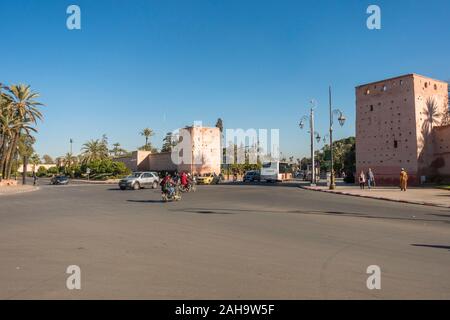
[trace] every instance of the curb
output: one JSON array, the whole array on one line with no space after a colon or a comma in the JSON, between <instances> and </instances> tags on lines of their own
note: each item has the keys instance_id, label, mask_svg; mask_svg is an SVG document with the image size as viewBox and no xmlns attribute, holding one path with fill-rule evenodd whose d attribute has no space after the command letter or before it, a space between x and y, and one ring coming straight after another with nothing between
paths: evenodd
<instances>
[{"instance_id":1,"label":"curb","mask_svg":"<svg viewBox=\"0 0 450 320\"><path fill-rule=\"evenodd\" d=\"M437 207L444 208L450 208L450 205L444 205L421 201L415 201L396 199L389 198L383 197L379 197L366 195L362 195L356 194L340 191L333 191L318 189L309 188L309 187L300 186L299 188L306 190L313 191L329 193L333 194L344 195L363 198L368 198L378 200L388 201L393 202L404 203L420 205Z\"/></svg>"}]
</instances>

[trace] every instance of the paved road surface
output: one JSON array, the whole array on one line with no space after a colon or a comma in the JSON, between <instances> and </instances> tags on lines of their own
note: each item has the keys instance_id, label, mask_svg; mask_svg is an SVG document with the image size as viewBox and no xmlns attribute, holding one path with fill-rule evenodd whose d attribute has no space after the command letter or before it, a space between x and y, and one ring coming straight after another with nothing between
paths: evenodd
<instances>
[{"instance_id":1,"label":"paved road surface","mask_svg":"<svg viewBox=\"0 0 450 320\"><path fill-rule=\"evenodd\" d=\"M203 186L195 193L186 194L180 203L160 203L160 193L156 190L120 191L113 185L42 186L37 192L3 197L0 210L0 299L35 298L134 298L165 299L204 298L287 299L334 298L345 299L450 298L450 213L447 209L395 203L302 190L287 184L282 186L236 185ZM82 290L66 290L66 268L70 265L80 265L82 274ZM381 269L381 290L368 290L366 286L366 267L377 264Z\"/></svg>"}]
</instances>

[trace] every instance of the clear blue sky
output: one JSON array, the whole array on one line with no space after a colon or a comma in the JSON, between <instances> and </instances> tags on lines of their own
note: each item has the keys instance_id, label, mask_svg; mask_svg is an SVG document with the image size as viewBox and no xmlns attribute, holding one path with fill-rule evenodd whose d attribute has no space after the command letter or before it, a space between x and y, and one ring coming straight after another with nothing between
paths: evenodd
<instances>
[{"instance_id":1,"label":"clear blue sky","mask_svg":"<svg viewBox=\"0 0 450 320\"><path fill-rule=\"evenodd\" d=\"M450 0L418 1L414 0L376 1L352 0L333 1L195 0L132 0L128 1L84 0L9 1L1 0L0 21L3 41L0 53L0 81L6 83L27 83L42 94L41 100L45 105L45 121L40 125L36 149L39 154L64 155L69 149L69 137L74 139L74 152L78 151L85 141L107 134L111 143L119 142L130 151L143 144L145 140L138 135L139 130L148 126L158 133L152 140L158 148L166 132L198 120L213 126L217 118L222 117L226 128L280 128L282 155L300 156L309 153L307 132L298 130L298 119L307 112L308 102L312 97L318 101L317 116L318 131L325 134L327 122L327 87L333 85L335 105L344 109L348 119L345 128L336 130L336 139L354 134L355 85L413 72L445 80L450 79L450 31L449 24ZM66 7L71 4L80 5L82 13L82 31L69 31L66 27ZM369 4L378 4L382 10L382 29L374 32L366 28L366 9Z\"/></svg>"}]
</instances>

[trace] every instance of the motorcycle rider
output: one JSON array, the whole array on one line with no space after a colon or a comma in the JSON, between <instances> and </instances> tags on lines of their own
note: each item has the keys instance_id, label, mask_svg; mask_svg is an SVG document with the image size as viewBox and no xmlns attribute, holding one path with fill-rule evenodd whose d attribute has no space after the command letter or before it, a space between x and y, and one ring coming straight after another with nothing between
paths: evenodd
<instances>
[{"instance_id":1,"label":"motorcycle rider","mask_svg":"<svg viewBox=\"0 0 450 320\"><path fill-rule=\"evenodd\" d=\"M187 188L188 186L188 178L186 172L183 171L181 174L180 181L181 179L181 185L183 188Z\"/></svg>"},{"instance_id":2,"label":"motorcycle rider","mask_svg":"<svg viewBox=\"0 0 450 320\"><path fill-rule=\"evenodd\" d=\"M172 196L173 195L175 190L174 187L174 182L171 177L170 174L166 174L166 175L163 179L160 184L161 186L161 190L162 192L167 194L170 196Z\"/></svg>"}]
</instances>

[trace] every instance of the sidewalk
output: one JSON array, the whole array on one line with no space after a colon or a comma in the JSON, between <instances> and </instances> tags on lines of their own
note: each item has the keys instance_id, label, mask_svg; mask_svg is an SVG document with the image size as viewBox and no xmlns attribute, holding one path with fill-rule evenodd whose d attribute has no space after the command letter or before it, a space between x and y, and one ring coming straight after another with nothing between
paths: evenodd
<instances>
[{"instance_id":1,"label":"sidewalk","mask_svg":"<svg viewBox=\"0 0 450 320\"><path fill-rule=\"evenodd\" d=\"M379 187L372 189L361 190L358 186L337 186L335 190L330 190L325 186L318 186L314 187L308 186L301 186L303 189L339 194L362 197L391 201L408 203L441 207L450 208L450 191L436 188L410 188L405 192L401 192L399 188L395 187Z\"/></svg>"},{"instance_id":2,"label":"sidewalk","mask_svg":"<svg viewBox=\"0 0 450 320\"><path fill-rule=\"evenodd\" d=\"M26 192L35 191L39 189L40 188L30 185L22 185L20 184L16 186L1 186L0 189L0 196L17 194Z\"/></svg>"}]
</instances>

